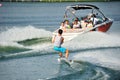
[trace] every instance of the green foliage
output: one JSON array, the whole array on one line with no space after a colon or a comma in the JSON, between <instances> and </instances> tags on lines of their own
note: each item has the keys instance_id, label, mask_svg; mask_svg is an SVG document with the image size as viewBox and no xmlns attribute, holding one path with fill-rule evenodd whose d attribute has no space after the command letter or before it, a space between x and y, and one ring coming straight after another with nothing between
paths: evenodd
<instances>
[{"instance_id":1,"label":"green foliage","mask_svg":"<svg viewBox=\"0 0 120 80\"><path fill-rule=\"evenodd\" d=\"M107 0L41 0L39 1L46 2L92 2L90 1L94 2L97 1L95 2L102 1L109 1Z\"/></svg>"},{"instance_id":2,"label":"green foliage","mask_svg":"<svg viewBox=\"0 0 120 80\"><path fill-rule=\"evenodd\" d=\"M118 0L2 0L2 2L102 2L115 1L120 1Z\"/></svg>"}]
</instances>

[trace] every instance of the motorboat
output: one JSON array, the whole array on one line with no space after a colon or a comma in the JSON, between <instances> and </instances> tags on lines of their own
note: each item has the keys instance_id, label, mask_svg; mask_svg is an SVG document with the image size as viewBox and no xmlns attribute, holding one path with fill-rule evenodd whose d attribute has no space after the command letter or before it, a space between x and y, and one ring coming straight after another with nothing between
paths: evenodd
<instances>
[{"instance_id":1,"label":"motorboat","mask_svg":"<svg viewBox=\"0 0 120 80\"><path fill-rule=\"evenodd\" d=\"M67 6L65 11L63 23L64 24L64 28L60 28L63 29L64 33L63 31L63 36L65 39L65 41L68 41L74 38L75 37L76 37L80 34L85 34L83 33L94 31L107 32L110 28L113 22L113 19L111 19L105 16L100 10L97 6L88 4L77 4L75 5ZM57 35L57 33L59 28L53 32L53 35ZM69 28L65 26L66 24L66 20L69 26L70 26ZM74 26L75 24L76 23L80 25L77 27Z\"/></svg>"}]
</instances>

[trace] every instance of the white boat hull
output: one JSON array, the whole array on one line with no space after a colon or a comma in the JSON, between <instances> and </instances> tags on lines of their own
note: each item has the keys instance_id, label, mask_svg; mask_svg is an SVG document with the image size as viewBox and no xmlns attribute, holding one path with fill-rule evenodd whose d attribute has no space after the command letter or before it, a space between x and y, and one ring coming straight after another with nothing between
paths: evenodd
<instances>
[{"instance_id":1,"label":"white boat hull","mask_svg":"<svg viewBox=\"0 0 120 80\"><path fill-rule=\"evenodd\" d=\"M64 31L62 35L65 39L64 41L69 41L81 34L83 34L91 31L95 29L97 31L105 32L109 29L112 24L113 20L109 19L109 20L102 23L94 26L95 27L83 29L77 28L79 29L66 29L66 31ZM57 35L58 31L58 28L57 30L53 32L53 35Z\"/></svg>"}]
</instances>

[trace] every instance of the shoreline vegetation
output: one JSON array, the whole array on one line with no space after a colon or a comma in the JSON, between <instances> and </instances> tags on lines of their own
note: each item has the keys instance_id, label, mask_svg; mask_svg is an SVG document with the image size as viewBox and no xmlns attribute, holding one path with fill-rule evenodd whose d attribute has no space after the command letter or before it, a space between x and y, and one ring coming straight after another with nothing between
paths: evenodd
<instances>
[{"instance_id":1,"label":"shoreline vegetation","mask_svg":"<svg viewBox=\"0 0 120 80\"><path fill-rule=\"evenodd\" d=\"M1 0L1 2L107 2L116 1L120 1L118 0Z\"/></svg>"}]
</instances>

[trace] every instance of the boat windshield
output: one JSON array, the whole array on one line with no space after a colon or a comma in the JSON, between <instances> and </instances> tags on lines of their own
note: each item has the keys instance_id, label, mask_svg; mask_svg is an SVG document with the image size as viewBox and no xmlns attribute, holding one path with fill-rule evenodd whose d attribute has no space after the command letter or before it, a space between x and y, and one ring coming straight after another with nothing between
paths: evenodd
<instances>
[{"instance_id":1,"label":"boat windshield","mask_svg":"<svg viewBox=\"0 0 120 80\"><path fill-rule=\"evenodd\" d=\"M101 20L102 23L104 20L105 18L103 14L101 14L101 12L99 12L99 10L96 10L96 9L80 9L80 10L76 10L72 8L71 7L69 8L69 7L67 9L65 13L65 19L69 20L70 23L72 23L77 18L79 19L79 21L83 20L88 17L89 15L93 15L94 14L98 18ZM93 19L94 20L94 19ZM93 22L94 22L94 21Z\"/></svg>"}]
</instances>

